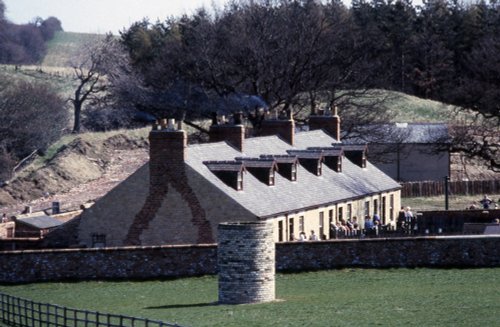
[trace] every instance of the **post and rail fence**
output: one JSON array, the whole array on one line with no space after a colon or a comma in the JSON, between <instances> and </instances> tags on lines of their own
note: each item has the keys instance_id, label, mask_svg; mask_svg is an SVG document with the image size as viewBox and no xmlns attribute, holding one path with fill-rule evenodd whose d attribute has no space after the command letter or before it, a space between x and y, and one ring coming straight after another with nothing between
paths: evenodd
<instances>
[{"instance_id":1,"label":"post and rail fence","mask_svg":"<svg viewBox=\"0 0 500 327\"><path fill-rule=\"evenodd\" d=\"M82 310L74 309L56 305L36 302L29 300L0 293L0 322L7 326L36 327L100 327L165 327L169 326L180 327L180 325L176 324L142 318Z\"/></svg>"},{"instance_id":2,"label":"post and rail fence","mask_svg":"<svg viewBox=\"0 0 500 327\"><path fill-rule=\"evenodd\" d=\"M473 181L449 181L448 184L450 194L455 195L471 195L494 194L500 194L500 180L475 180ZM401 183L402 187L401 194L402 197L423 197L444 195L446 190L444 181L419 181L415 182L405 182Z\"/></svg>"}]
</instances>

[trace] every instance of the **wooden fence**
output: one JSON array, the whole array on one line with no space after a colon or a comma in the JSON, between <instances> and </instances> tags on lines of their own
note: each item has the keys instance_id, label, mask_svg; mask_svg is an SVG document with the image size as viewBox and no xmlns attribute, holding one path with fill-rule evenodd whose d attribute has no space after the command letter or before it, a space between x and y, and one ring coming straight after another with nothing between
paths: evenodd
<instances>
[{"instance_id":1,"label":"wooden fence","mask_svg":"<svg viewBox=\"0 0 500 327\"><path fill-rule=\"evenodd\" d=\"M450 195L471 195L494 194L500 194L500 180L483 180L481 181L452 181L448 182ZM445 194L445 182L444 181L431 181L409 182L402 183L401 197L418 197L437 196Z\"/></svg>"},{"instance_id":2,"label":"wooden fence","mask_svg":"<svg viewBox=\"0 0 500 327\"><path fill-rule=\"evenodd\" d=\"M100 326L113 327L120 327L124 326L137 327L151 327L180 326L180 325L140 318L120 315L106 314L102 313L68 308L56 305L40 303L29 300L11 296L6 294L0 293L0 318L3 323L8 326L37 327L48 327L52 326L57 327L96 327Z\"/></svg>"}]
</instances>

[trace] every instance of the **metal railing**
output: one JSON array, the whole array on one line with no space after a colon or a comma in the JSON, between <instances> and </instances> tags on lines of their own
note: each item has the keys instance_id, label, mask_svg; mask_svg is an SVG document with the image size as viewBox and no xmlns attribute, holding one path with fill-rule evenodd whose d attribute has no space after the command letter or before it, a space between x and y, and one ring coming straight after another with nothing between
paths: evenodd
<instances>
[{"instance_id":1,"label":"metal railing","mask_svg":"<svg viewBox=\"0 0 500 327\"><path fill-rule=\"evenodd\" d=\"M113 327L164 327L169 326L180 327L180 325L159 321L141 318L119 315L74 309L56 305L37 302L0 293L0 318L2 323L7 326L46 327L52 326L57 327L96 327L100 326Z\"/></svg>"}]
</instances>

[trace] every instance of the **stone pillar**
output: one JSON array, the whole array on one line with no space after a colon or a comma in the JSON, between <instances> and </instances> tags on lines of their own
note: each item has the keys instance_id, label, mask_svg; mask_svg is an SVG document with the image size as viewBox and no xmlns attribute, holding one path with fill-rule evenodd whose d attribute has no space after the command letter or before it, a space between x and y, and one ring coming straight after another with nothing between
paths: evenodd
<instances>
[{"instance_id":1,"label":"stone pillar","mask_svg":"<svg viewBox=\"0 0 500 327\"><path fill-rule=\"evenodd\" d=\"M239 223L223 223L218 225L218 256L219 278L219 304L237 304L267 302L275 300L275 245L273 235L273 226L271 222L243 222Z\"/></svg>"}]
</instances>

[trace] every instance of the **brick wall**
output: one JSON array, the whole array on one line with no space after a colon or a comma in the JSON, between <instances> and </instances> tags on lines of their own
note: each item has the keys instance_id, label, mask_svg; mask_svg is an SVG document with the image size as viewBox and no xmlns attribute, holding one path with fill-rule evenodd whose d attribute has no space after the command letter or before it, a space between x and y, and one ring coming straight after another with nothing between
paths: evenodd
<instances>
[{"instance_id":1,"label":"brick wall","mask_svg":"<svg viewBox=\"0 0 500 327\"><path fill-rule=\"evenodd\" d=\"M340 119L338 115L332 116L318 115L318 116L314 115L309 117L309 130L315 130L322 129L330 135L339 141L340 141Z\"/></svg>"},{"instance_id":2,"label":"brick wall","mask_svg":"<svg viewBox=\"0 0 500 327\"><path fill-rule=\"evenodd\" d=\"M262 120L259 135L262 136L277 135L287 142L292 145L294 144L295 124L293 120L285 120L278 119L274 120Z\"/></svg>"},{"instance_id":3,"label":"brick wall","mask_svg":"<svg viewBox=\"0 0 500 327\"><path fill-rule=\"evenodd\" d=\"M195 245L191 246L165 246L92 249L36 250L0 252L0 283L13 283L64 280L121 279L149 279L192 276L217 273L217 249L216 245ZM500 267L500 235L483 236L428 237L326 241L314 242L293 242L276 244L276 271L298 271L352 267L386 268L391 267Z\"/></svg>"}]
</instances>

